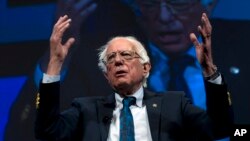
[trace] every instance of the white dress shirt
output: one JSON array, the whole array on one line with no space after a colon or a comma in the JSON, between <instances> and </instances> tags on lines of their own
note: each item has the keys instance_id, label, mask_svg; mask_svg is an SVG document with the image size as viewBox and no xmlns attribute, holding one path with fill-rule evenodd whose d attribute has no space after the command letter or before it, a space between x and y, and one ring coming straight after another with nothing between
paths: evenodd
<instances>
[{"instance_id":1,"label":"white dress shirt","mask_svg":"<svg viewBox=\"0 0 250 141\"><path fill-rule=\"evenodd\" d=\"M147 112L146 107L146 105L143 105L143 98L144 94L142 86L140 89L130 96L132 96L136 98L136 105L131 105L130 108L133 118L134 123L135 141L152 141L152 139L149 125ZM107 141L119 141L120 125L120 112L123 106L122 101L123 99L119 94L115 93L116 106L113 112L113 117L111 121L108 138Z\"/></svg>"}]
</instances>

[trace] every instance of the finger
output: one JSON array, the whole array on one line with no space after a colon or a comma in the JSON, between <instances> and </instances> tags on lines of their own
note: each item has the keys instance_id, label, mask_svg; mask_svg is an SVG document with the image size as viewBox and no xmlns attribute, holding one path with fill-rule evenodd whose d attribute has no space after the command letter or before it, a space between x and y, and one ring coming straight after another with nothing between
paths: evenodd
<instances>
[{"instance_id":1,"label":"finger","mask_svg":"<svg viewBox=\"0 0 250 141\"><path fill-rule=\"evenodd\" d=\"M206 43L207 39L210 35L207 35L204 29L202 29L202 28L199 24L197 31L198 29L198 31L201 36L203 44L204 43Z\"/></svg>"},{"instance_id":2,"label":"finger","mask_svg":"<svg viewBox=\"0 0 250 141\"><path fill-rule=\"evenodd\" d=\"M62 16L61 16L56 23L55 22L54 29L56 27L57 29L57 26L63 22L63 20L64 22L66 18L67 20L68 16L66 15Z\"/></svg>"},{"instance_id":3,"label":"finger","mask_svg":"<svg viewBox=\"0 0 250 141\"><path fill-rule=\"evenodd\" d=\"M75 41L75 39L73 38L69 38L65 44L64 45L66 49L67 47L67 50L72 46Z\"/></svg>"},{"instance_id":4,"label":"finger","mask_svg":"<svg viewBox=\"0 0 250 141\"><path fill-rule=\"evenodd\" d=\"M203 13L202 16L202 22L204 23L204 27L206 31L206 32L211 33L212 29L212 27L209 19L206 14L207 13Z\"/></svg>"},{"instance_id":5,"label":"finger","mask_svg":"<svg viewBox=\"0 0 250 141\"><path fill-rule=\"evenodd\" d=\"M70 19L68 19L60 23L60 26L59 24L57 28L60 32L61 29L62 31L63 27L64 29L66 25L70 24L72 20Z\"/></svg>"},{"instance_id":6,"label":"finger","mask_svg":"<svg viewBox=\"0 0 250 141\"><path fill-rule=\"evenodd\" d=\"M61 27L55 34L57 36L59 37L57 38L62 38L63 35L66 29L68 29L70 25L71 19L67 20L64 24L63 22L63 26L62 24Z\"/></svg>"},{"instance_id":7,"label":"finger","mask_svg":"<svg viewBox=\"0 0 250 141\"><path fill-rule=\"evenodd\" d=\"M53 29L55 29L60 22L62 18L62 16L60 16L54 25Z\"/></svg>"},{"instance_id":8,"label":"finger","mask_svg":"<svg viewBox=\"0 0 250 141\"><path fill-rule=\"evenodd\" d=\"M212 27L208 18L205 13L203 13L201 18L201 22L202 24L201 28L203 32L202 33L204 34L202 34L204 38L210 38L212 30Z\"/></svg>"},{"instance_id":9,"label":"finger","mask_svg":"<svg viewBox=\"0 0 250 141\"><path fill-rule=\"evenodd\" d=\"M196 48L199 48L201 46L195 34L194 33L190 33L190 39L192 43L193 43Z\"/></svg>"},{"instance_id":10,"label":"finger","mask_svg":"<svg viewBox=\"0 0 250 141\"><path fill-rule=\"evenodd\" d=\"M70 20L67 15L62 16L64 17L60 17L60 18L56 24L54 25L54 29L53 29L56 33L59 29L60 31L62 27L63 29L63 25L64 27L67 23L71 22L71 18Z\"/></svg>"},{"instance_id":11,"label":"finger","mask_svg":"<svg viewBox=\"0 0 250 141\"><path fill-rule=\"evenodd\" d=\"M66 21L61 21L60 24L59 22L57 26L56 24L52 33L51 39L52 39L56 42L60 41L58 42L60 42L64 33L64 32L70 25L71 19L67 19Z\"/></svg>"},{"instance_id":12,"label":"finger","mask_svg":"<svg viewBox=\"0 0 250 141\"><path fill-rule=\"evenodd\" d=\"M61 27L60 27L63 22L65 22L65 21L68 17L69 16L65 15L64 16L59 18L55 25L54 25L52 34L55 35L53 34L57 34L58 30L60 30Z\"/></svg>"},{"instance_id":13,"label":"finger","mask_svg":"<svg viewBox=\"0 0 250 141\"><path fill-rule=\"evenodd\" d=\"M53 28L53 29L50 39L52 40L50 41L56 42L61 40L58 38L58 29L59 31L58 27L60 23L61 25L61 22L68 16L63 16L62 18L61 16L55 24Z\"/></svg>"}]
</instances>

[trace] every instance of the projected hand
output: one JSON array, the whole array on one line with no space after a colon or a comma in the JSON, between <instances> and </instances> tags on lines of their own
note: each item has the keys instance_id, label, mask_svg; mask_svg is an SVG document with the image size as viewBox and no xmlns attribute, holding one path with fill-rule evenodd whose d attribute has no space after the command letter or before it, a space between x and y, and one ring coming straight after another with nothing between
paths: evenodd
<instances>
[{"instance_id":1,"label":"projected hand","mask_svg":"<svg viewBox=\"0 0 250 141\"><path fill-rule=\"evenodd\" d=\"M54 25L52 33L50 39L50 57L48 66L47 71L46 73L50 75L58 75L60 72L61 68L66 56L67 56L69 49L75 41L75 39L71 37L63 44L62 43L62 38L64 34L65 30L69 28L71 23L71 19L66 15L64 16L59 18L55 25Z\"/></svg>"},{"instance_id":2,"label":"projected hand","mask_svg":"<svg viewBox=\"0 0 250 141\"><path fill-rule=\"evenodd\" d=\"M202 67L203 71L203 75L206 77L207 76L211 76L216 70L217 69L213 62L211 47L211 39L212 27L208 18L206 14L204 13L203 12L201 19L201 25L198 26L198 30L202 38L202 42L200 43L194 33L190 33L190 39L193 43L195 45L196 53L197 58Z\"/></svg>"},{"instance_id":3,"label":"projected hand","mask_svg":"<svg viewBox=\"0 0 250 141\"><path fill-rule=\"evenodd\" d=\"M70 27L67 31L65 37L67 38L73 36L76 40L77 43L79 41L80 33L80 29L82 24L88 16L92 13L93 13L97 6L96 2L93 0L59 0L57 6L57 13L56 11L57 17L59 17L63 15L68 15L68 17L72 19L72 23Z\"/></svg>"}]
</instances>

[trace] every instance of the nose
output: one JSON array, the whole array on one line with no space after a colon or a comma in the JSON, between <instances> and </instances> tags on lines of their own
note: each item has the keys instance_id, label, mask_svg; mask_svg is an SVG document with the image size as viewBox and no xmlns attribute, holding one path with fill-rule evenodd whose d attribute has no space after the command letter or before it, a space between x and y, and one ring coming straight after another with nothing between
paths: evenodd
<instances>
[{"instance_id":1,"label":"nose","mask_svg":"<svg viewBox=\"0 0 250 141\"><path fill-rule=\"evenodd\" d=\"M115 60L114 61L116 66L121 65L123 64L124 60L123 59L119 54L118 52L116 56L115 55Z\"/></svg>"},{"instance_id":2,"label":"nose","mask_svg":"<svg viewBox=\"0 0 250 141\"><path fill-rule=\"evenodd\" d=\"M166 2L161 2L159 14L159 20L164 23L166 23L170 22L174 20L174 16L173 13L172 13L170 8L168 7Z\"/></svg>"}]
</instances>

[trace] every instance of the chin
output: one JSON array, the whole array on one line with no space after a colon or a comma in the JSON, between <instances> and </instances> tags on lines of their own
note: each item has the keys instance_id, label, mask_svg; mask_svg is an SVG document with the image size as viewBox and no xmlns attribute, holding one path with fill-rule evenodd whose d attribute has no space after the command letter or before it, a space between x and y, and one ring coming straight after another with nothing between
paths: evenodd
<instances>
[{"instance_id":1,"label":"chin","mask_svg":"<svg viewBox=\"0 0 250 141\"><path fill-rule=\"evenodd\" d=\"M123 85L118 85L114 87L114 90L120 94L124 94L125 90L126 92L127 90L128 85L122 84Z\"/></svg>"},{"instance_id":2,"label":"chin","mask_svg":"<svg viewBox=\"0 0 250 141\"><path fill-rule=\"evenodd\" d=\"M120 89L125 88L129 85L128 82L124 81L120 81L118 82L113 86L117 89Z\"/></svg>"}]
</instances>

